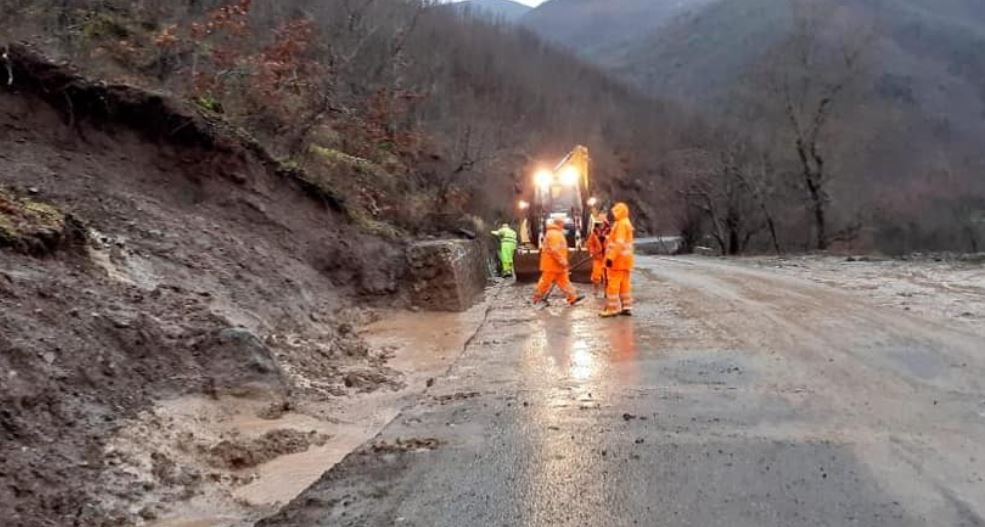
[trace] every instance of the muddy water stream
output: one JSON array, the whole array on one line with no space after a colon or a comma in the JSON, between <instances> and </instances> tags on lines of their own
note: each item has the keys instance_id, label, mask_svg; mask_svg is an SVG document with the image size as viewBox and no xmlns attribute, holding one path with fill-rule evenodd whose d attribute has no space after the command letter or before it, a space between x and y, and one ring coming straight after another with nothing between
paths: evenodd
<instances>
[{"instance_id":1,"label":"muddy water stream","mask_svg":"<svg viewBox=\"0 0 985 527\"><path fill-rule=\"evenodd\" d=\"M294 410L274 419L265 419L257 416L269 402L246 399L191 397L162 402L153 413L154 419L197 440L215 442L227 437L254 439L273 431L294 430L325 438L323 444L315 443L302 452L280 456L252 468L231 472L245 483L206 487L201 494L172 508L147 524L154 527L228 527L246 525L288 503L353 450L376 435L405 407L423 394L432 380L445 372L460 355L465 344L481 324L487 306L481 304L464 313L433 313L389 312L360 332L373 349L392 349L393 357L387 365L400 372L404 388L334 398L329 401L297 401ZM184 449L165 438L148 437L146 422L134 426L144 433L124 434L115 447L150 456L148 450L164 453L185 463L195 463L195 457L181 454ZM211 469L201 466L203 474Z\"/></svg>"}]
</instances>

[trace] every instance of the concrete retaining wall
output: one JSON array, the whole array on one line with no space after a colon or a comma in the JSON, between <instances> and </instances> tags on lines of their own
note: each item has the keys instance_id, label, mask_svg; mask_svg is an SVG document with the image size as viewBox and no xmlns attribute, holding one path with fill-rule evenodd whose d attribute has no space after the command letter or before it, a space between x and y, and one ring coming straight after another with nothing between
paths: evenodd
<instances>
[{"instance_id":1,"label":"concrete retaining wall","mask_svg":"<svg viewBox=\"0 0 985 527\"><path fill-rule=\"evenodd\" d=\"M410 298L413 305L422 309L434 311L464 311L479 301L488 281L487 254L478 241L454 239L456 240L436 240L419 242L412 245L407 249L408 274L410 285Z\"/></svg>"}]
</instances>

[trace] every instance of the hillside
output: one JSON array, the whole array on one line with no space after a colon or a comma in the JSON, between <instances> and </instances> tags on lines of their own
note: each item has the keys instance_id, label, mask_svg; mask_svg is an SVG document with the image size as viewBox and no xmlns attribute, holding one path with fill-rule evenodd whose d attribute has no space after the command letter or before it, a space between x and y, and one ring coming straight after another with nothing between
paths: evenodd
<instances>
[{"instance_id":1,"label":"hillside","mask_svg":"<svg viewBox=\"0 0 985 527\"><path fill-rule=\"evenodd\" d=\"M134 525L165 511L169 504L204 492L201 470L180 464L165 443L147 441L147 458L109 446L112 437L160 400L186 396L251 395L268 404L346 393L346 377L375 371L383 389L396 377L346 328L360 319L350 306L353 296L392 298L397 289L400 247L367 233L347 221L332 198L272 159L262 147L233 133L188 105L128 86L89 81L22 47L9 50L14 83L0 92L0 141L5 168L0 169L0 367L5 375L0 387L0 513L9 526ZM324 353L271 340L271 334L320 342ZM179 439L188 448L213 446L203 437ZM172 432L160 424L147 433L162 435ZM74 100L70 119L62 102ZM306 378L320 379L314 388Z\"/></svg>"},{"instance_id":2,"label":"hillside","mask_svg":"<svg viewBox=\"0 0 985 527\"><path fill-rule=\"evenodd\" d=\"M518 20L531 10L529 6L509 0L465 0L454 4L458 8L476 15L484 16L509 22L514 22Z\"/></svg>"},{"instance_id":3,"label":"hillside","mask_svg":"<svg viewBox=\"0 0 985 527\"><path fill-rule=\"evenodd\" d=\"M777 0L661 2L631 1L613 3L600 0L552 0L526 15L522 22L546 38L562 43L652 94L696 101L714 99L728 92L744 71L763 57L792 30L792 0ZM977 3L967 0L935 2L933 8L918 0L856 0L842 5L870 24L871 30L878 36L872 61L879 63L879 74L911 77L918 93L930 96L926 80L946 74L940 85L977 83L985 70L983 57L970 51L979 48L985 37L985 13Z\"/></svg>"}]
</instances>

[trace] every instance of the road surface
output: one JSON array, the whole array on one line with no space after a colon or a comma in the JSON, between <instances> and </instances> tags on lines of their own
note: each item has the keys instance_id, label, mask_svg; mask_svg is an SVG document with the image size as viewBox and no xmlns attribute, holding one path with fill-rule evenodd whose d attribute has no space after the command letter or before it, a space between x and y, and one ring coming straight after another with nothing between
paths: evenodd
<instances>
[{"instance_id":1,"label":"road surface","mask_svg":"<svg viewBox=\"0 0 985 527\"><path fill-rule=\"evenodd\" d=\"M983 334L866 302L863 295L784 275L711 260L641 257L635 277L637 305L635 318L597 319L595 305L538 309L526 306L527 287L499 287L485 323L447 375L440 377L422 400L406 409L372 442L352 454L264 526L702 526L985 526L985 338Z\"/></svg>"}]
</instances>

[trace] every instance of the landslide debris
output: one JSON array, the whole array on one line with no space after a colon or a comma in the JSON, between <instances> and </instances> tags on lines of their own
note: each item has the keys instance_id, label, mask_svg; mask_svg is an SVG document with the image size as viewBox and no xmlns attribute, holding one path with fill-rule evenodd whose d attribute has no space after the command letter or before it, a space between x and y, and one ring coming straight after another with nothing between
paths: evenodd
<instances>
[{"instance_id":1,"label":"landslide debris","mask_svg":"<svg viewBox=\"0 0 985 527\"><path fill-rule=\"evenodd\" d=\"M367 349L351 328L364 319L350 306L349 296L393 293L402 266L401 247L361 231L349 222L335 199L277 162L256 144L186 105L138 88L93 82L26 49L13 46L10 52L14 83L0 88L0 259L0 517L4 526L141 525L200 492L213 476L172 456L153 429L144 435L148 478L134 474L144 459L127 459L123 448L109 448L113 438L159 401L187 395L254 398L280 405L299 397L332 397L398 385L385 354ZM232 441L218 457L233 463L259 463L321 441L283 432L254 443Z\"/></svg>"},{"instance_id":2,"label":"landslide debris","mask_svg":"<svg viewBox=\"0 0 985 527\"><path fill-rule=\"evenodd\" d=\"M208 453L212 467L237 470L254 467L281 456L306 451L311 445L322 446L330 437L313 431L305 432L288 429L280 429L267 432L259 438L248 440L240 439L224 440L208 449Z\"/></svg>"}]
</instances>

